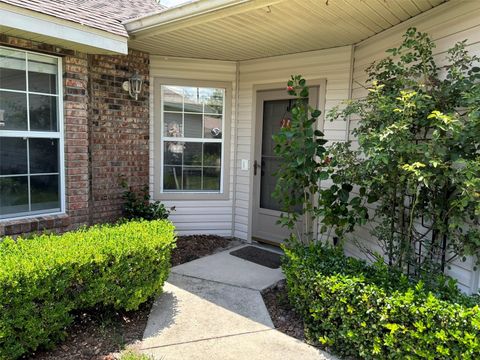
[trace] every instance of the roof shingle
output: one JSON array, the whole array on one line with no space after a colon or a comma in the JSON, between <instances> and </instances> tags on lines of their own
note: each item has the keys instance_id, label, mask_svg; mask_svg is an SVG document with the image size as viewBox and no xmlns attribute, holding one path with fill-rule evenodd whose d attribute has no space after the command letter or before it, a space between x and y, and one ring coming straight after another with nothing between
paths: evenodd
<instances>
[{"instance_id":1,"label":"roof shingle","mask_svg":"<svg viewBox=\"0 0 480 360\"><path fill-rule=\"evenodd\" d=\"M109 32L115 34L127 37L128 34L121 22L123 21L167 9L153 0L27 0L0 0L1 2L20 7L84 25Z\"/></svg>"}]
</instances>

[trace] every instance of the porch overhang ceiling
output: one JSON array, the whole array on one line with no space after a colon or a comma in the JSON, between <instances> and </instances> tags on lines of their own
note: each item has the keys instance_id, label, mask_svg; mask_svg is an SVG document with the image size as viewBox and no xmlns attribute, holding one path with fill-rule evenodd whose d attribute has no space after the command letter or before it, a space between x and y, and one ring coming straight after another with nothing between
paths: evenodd
<instances>
[{"instance_id":1,"label":"porch overhang ceiling","mask_svg":"<svg viewBox=\"0 0 480 360\"><path fill-rule=\"evenodd\" d=\"M343 46L357 43L448 1L447 0L204 0L198 0L148 16L128 21L124 24L130 35L129 47L157 55L239 61Z\"/></svg>"}]
</instances>

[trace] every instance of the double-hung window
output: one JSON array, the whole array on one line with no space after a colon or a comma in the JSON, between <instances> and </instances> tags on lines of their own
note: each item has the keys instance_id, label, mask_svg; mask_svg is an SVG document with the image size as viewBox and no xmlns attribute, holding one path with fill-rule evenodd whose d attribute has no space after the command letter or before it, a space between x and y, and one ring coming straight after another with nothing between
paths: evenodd
<instances>
[{"instance_id":1,"label":"double-hung window","mask_svg":"<svg viewBox=\"0 0 480 360\"><path fill-rule=\"evenodd\" d=\"M160 192L169 197L175 198L175 194L187 193L195 199L195 193L205 196L225 193L224 181L226 164L225 160L226 116L226 88L213 86L181 86L177 85L161 85L157 88L160 92L160 106L156 108L160 113L160 126L156 128L160 131L159 142L161 161L159 186Z\"/></svg>"},{"instance_id":2,"label":"double-hung window","mask_svg":"<svg viewBox=\"0 0 480 360\"><path fill-rule=\"evenodd\" d=\"M21 217L49 213L47 214L59 213L64 210L63 179L63 146L62 105L61 58L8 48L0 47L0 219Z\"/></svg>"}]
</instances>

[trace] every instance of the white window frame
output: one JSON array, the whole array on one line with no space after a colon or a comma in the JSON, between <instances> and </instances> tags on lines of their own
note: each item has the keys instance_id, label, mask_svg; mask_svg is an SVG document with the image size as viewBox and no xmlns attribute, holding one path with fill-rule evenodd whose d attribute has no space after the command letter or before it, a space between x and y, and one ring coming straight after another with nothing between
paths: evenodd
<instances>
[{"instance_id":1,"label":"white window frame","mask_svg":"<svg viewBox=\"0 0 480 360\"><path fill-rule=\"evenodd\" d=\"M153 167L154 171L153 192L153 196L155 200L221 200L229 198L230 166L230 133L231 109L232 83L226 82L161 78L154 78L154 103L153 108L154 116ZM190 138L184 137L180 138L182 142L215 143L221 143L221 158L220 191L197 191L193 190L179 191L164 191L163 187L164 141L181 141L177 137L164 137L163 112L162 86L175 86L188 87L211 88L224 89L223 119L222 117L222 138L220 142L216 139L202 138Z\"/></svg>"},{"instance_id":2,"label":"white window frame","mask_svg":"<svg viewBox=\"0 0 480 360\"><path fill-rule=\"evenodd\" d=\"M41 216L60 215L64 215L66 210L65 187L65 162L64 139L63 82L62 58L58 56L15 48L10 47L0 46L0 48L26 53L25 62L25 66L26 86L25 90L16 90L0 88L3 91L26 94L27 104L27 130L0 130L0 137L25 138L37 138L58 139L59 153L59 176L60 184L59 189L60 207L60 211L44 210L31 211L14 214L0 215L0 223L7 221L33 218ZM57 94L51 94L29 91L28 84L28 60L29 54L39 55L56 59L57 65ZM29 94L44 95L53 96L57 98L57 116L58 126L56 132L42 131L30 131ZM29 206L31 209L31 199L29 158L27 153L27 166L28 186ZM43 174L40 175L48 175L47 173Z\"/></svg>"}]
</instances>

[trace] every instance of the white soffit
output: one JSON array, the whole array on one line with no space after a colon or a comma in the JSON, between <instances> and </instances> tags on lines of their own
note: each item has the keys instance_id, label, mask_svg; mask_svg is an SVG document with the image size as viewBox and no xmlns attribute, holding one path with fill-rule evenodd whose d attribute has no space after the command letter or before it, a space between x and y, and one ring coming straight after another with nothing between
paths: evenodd
<instances>
[{"instance_id":1,"label":"white soffit","mask_svg":"<svg viewBox=\"0 0 480 360\"><path fill-rule=\"evenodd\" d=\"M103 31L32 11L2 3L0 3L0 34L8 35L35 41L47 43L59 47L91 53L120 54L128 54L128 39L122 36L113 34Z\"/></svg>"},{"instance_id":2,"label":"white soffit","mask_svg":"<svg viewBox=\"0 0 480 360\"><path fill-rule=\"evenodd\" d=\"M448 1L445 0L275 0L201 0L166 10L160 13L124 22L131 37L129 46L136 49L146 51L156 55L224 60L244 60L317 50L355 44Z\"/></svg>"}]
</instances>

